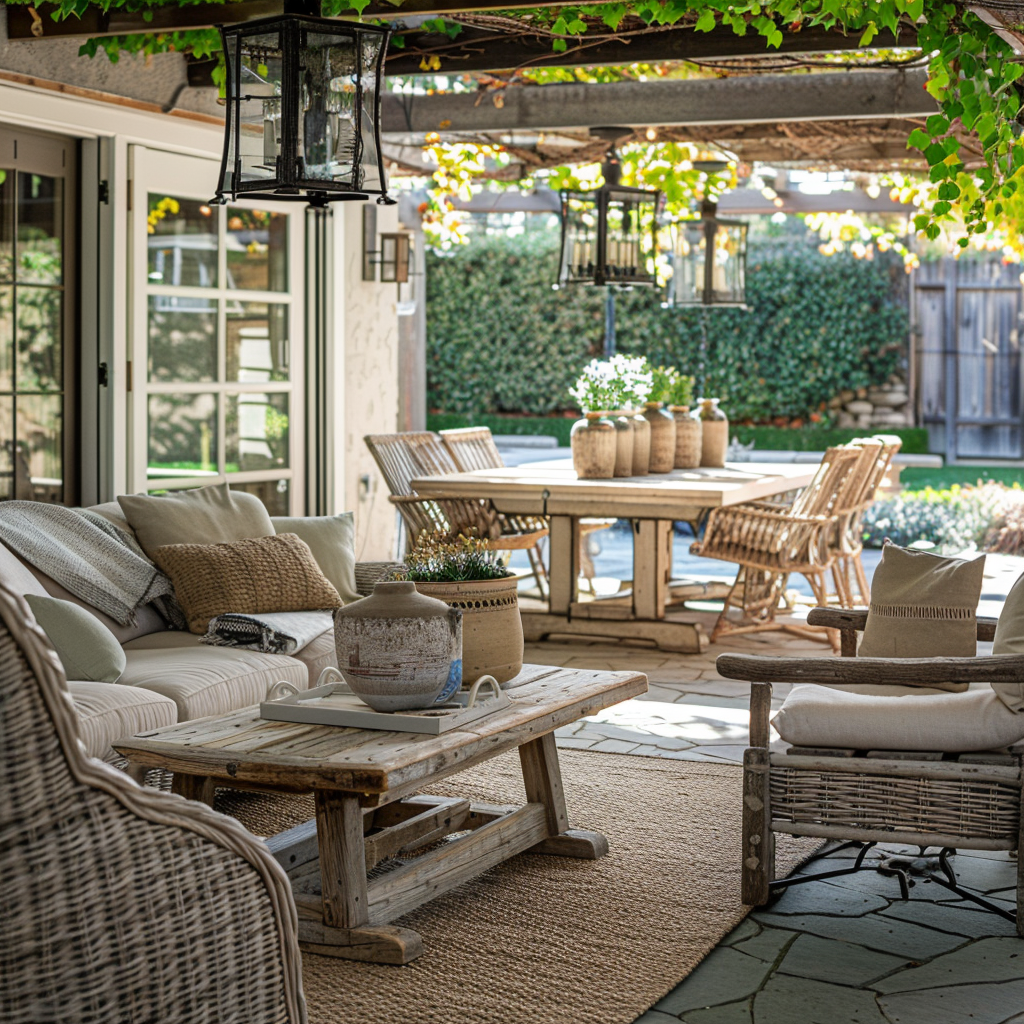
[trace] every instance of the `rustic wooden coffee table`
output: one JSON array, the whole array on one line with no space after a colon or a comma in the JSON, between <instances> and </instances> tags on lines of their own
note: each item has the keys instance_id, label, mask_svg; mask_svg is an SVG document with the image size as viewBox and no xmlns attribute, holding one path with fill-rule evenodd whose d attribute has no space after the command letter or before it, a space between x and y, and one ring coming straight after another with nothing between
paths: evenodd
<instances>
[{"instance_id":1,"label":"rustic wooden coffee table","mask_svg":"<svg viewBox=\"0 0 1024 1024\"><path fill-rule=\"evenodd\" d=\"M553 730L648 690L644 674L589 671L528 665L511 685L512 706L459 730L433 736L276 722L260 719L257 708L180 724L123 740L114 745L134 766L163 768L172 771L174 792L211 803L215 786L295 793L313 791L316 818L267 841L290 877L298 909L300 942L306 951L352 959L396 964L410 961L424 950L418 932L388 924L431 899L523 851L596 859L608 851L603 835L569 828ZM415 795L420 789L515 747L519 750L528 803L519 807L473 804L464 799ZM384 859L430 846L434 847L368 881L367 873Z\"/></svg>"}]
</instances>

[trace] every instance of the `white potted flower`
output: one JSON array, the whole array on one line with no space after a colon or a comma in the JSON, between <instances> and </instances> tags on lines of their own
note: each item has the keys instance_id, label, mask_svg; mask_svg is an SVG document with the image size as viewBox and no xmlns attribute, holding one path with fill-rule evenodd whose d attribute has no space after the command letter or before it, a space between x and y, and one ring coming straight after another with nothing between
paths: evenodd
<instances>
[{"instance_id":1,"label":"white potted flower","mask_svg":"<svg viewBox=\"0 0 1024 1024\"><path fill-rule=\"evenodd\" d=\"M650 470L650 450L651 428L642 413L653 387L653 375L646 359L642 356L627 356L619 353L609 361L617 387L619 406L625 411L633 430L632 476L646 475Z\"/></svg>"},{"instance_id":2,"label":"white potted flower","mask_svg":"<svg viewBox=\"0 0 1024 1024\"><path fill-rule=\"evenodd\" d=\"M583 371L569 392L585 416L574 424L571 433L572 454L574 467L580 479L609 479L614 476L616 447L614 426L607 417L613 396L612 386L613 371L609 363L594 359Z\"/></svg>"}]
</instances>

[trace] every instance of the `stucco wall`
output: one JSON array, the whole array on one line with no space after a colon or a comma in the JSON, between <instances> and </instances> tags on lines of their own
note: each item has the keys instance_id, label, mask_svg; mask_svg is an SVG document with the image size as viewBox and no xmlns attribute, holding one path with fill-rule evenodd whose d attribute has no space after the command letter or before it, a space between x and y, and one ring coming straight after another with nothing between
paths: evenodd
<instances>
[{"instance_id":1,"label":"stucco wall","mask_svg":"<svg viewBox=\"0 0 1024 1024\"><path fill-rule=\"evenodd\" d=\"M398 372L399 344L396 286L362 281L362 203L343 203L334 207L335 228L340 244L336 249L336 261L343 284L343 306L336 318L336 342L343 337L344 350L338 392L344 394L344 408L335 425L337 451L343 462L339 472L340 496L345 508L356 511L358 560L385 560L393 557L396 534L394 508L388 501L388 489L363 440L365 434L395 432L398 428L399 395ZM395 208L378 208L377 232L399 230Z\"/></svg>"}]
</instances>

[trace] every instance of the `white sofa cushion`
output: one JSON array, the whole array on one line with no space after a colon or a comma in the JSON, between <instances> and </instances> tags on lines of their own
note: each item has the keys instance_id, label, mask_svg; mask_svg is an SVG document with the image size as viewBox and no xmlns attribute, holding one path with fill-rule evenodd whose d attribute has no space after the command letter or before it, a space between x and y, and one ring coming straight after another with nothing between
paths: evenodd
<instances>
[{"instance_id":1,"label":"white sofa cushion","mask_svg":"<svg viewBox=\"0 0 1024 1024\"><path fill-rule=\"evenodd\" d=\"M272 517L271 521L278 534L294 533L309 546L316 561L327 578L335 587L345 604L359 600L361 596L356 589L355 574L355 536L354 515L351 511L332 516L314 517Z\"/></svg>"},{"instance_id":2,"label":"white sofa cushion","mask_svg":"<svg viewBox=\"0 0 1024 1024\"><path fill-rule=\"evenodd\" d=\"M1012 713L987 684L955 693L930 688L866 684L843 688L797 683L772 721L782 739L797 746L960 752L990 750L1007 746L1024 739L1024 716Z\"/></svg>"},{"instance_id":3,"label":"white sofa cushion","mask_svg":"<svg viewBox=\"0 0 1024 1024\"><path fill-rule=\"evenodd\" d=\"M176 705L170 698L145 689L92 681L69 681L68 686L78 717L80 735L89 756L109 761L119 756L111 749L112 742L120 738L175 724L177 717Z\"/></svg>"},{"instance_id":4,"label":"white sofa cushion","mask_svg":"<svg viewBox=\"0 0 1024 1024\"><path fill-rule=\"evenodd\" d=\"M1007 654L1024 654L1024 573L1014 583L1005 601L997 622L992 653L1000 655ZM990 683L993 689L1004 703L1013 711L1024 713L1024 681L1015 683Z\"/></svg>"},{"instance_id":5,"label":"white sofa cushion","mask_svg":"<svg viewBox=\"0 0 1024 1024\"><path fill-rule=\"evenodd\" d=\"M299 689L308 689L309 674L306 665L292 657L201 644L197 635L176 631L168 631L139 638L125 645L127 662L124 674L116 685L141 687L172 698L178 708L178 722L224 713L256 704L265 699L268 688L278 681L287 681Z\"/></svg>"},{"instance_id":6,"label":"white sofa cushion","mask_svg":"<svg viewBox=\"0 0 1024 1024\"><path fill-rule=\"evenodd\" d=\"M292 653L290 657L302 662L307 668L309 675L309 686L315 685L323 669L329 666L338 667L334 631L331 627L300 650Z\"/></svg>"}]
</instances>

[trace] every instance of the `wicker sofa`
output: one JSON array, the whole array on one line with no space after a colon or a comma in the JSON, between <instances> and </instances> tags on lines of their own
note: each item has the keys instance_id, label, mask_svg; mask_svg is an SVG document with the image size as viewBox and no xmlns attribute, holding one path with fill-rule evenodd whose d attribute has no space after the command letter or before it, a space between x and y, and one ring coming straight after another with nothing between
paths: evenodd
<instances>
[{"instance_id":1,"label":"wicker sofa","mask_svg":"<svg viewBox=\"0 0 1024 1024\"><path fill-rule=\"evenodd\" d=\"M152 1021L168 1024L305 1024L296 911L287 878L267 850L239 824L193 801L137 786L124 774L85 755L62 667L22 597L0 585L0 821L0 904L5 910L0 935L0 1022L19 1024L99 1024Z\"/></svg>"},{"instance_id":2,"label":"wicker sofa","mask_svg":"<svg viewBox=\"0 0 1024 1024\"><path fill-rule=\"evenodd\" d=\"M117 683L70 680L67 685L79 718L80 735L88 755L112 762L118 758L110 746L115 739L179 722L232 711L261 701L272 684L284 680L301 689L315 682L324 667L337 664L332 630L328 630L292 656L200 644L198 635L170 628L151 605L139 608L136 625L123 626L69 593L61 585L22 560L0 542L0 583L19 595L49 596L73 601L97 617L115 635L125 651L127 666ZM391 569L391 563L364 563L356 568L357 589L363 594L371 591L374 583ZM129 530L116 502L94 508Z\"/></svg>"}]
</instances>

